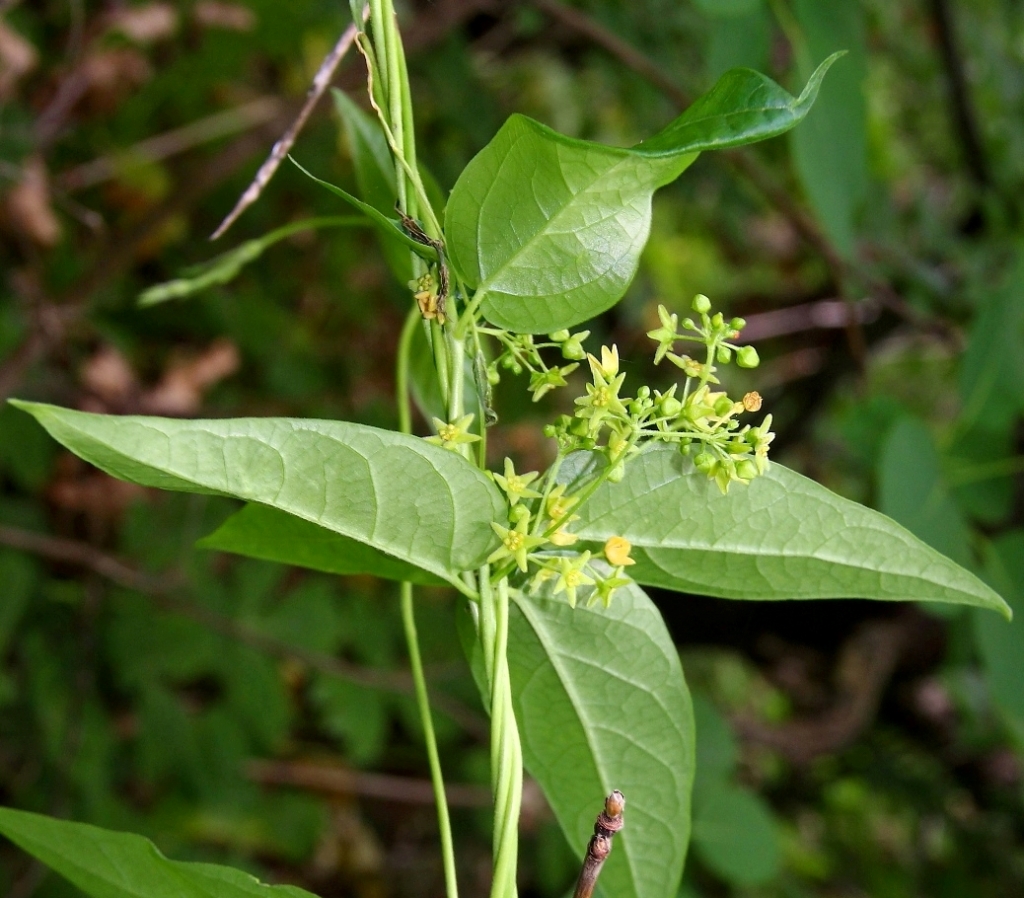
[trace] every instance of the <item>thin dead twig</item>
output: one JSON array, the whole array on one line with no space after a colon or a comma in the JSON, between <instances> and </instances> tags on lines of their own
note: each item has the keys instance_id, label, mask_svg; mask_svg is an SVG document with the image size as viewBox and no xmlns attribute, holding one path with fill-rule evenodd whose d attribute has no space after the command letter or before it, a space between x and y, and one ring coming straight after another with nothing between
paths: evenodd
<instances>
[{"instance_id":1,"label":"thin dead twig","mask_svg":"<svg viewBox=\"0 0 1024 898\"><path fill-rule=\"evenodd\" d=\"M257 172L253 180L238 200L235 206L209 238L214 241L224 234L250 205L257 200L287 155L318 102L328 87L338 66L354 42L360 28L353 22L345 30L334 47L323 61L307 94L306 100L297 117L282 137L274 144L269 155ZM364 22L369 13L369 5L364 12Z\"/></svg>"},{"instance_id":2,"label":"thin dead twig","mask_svg":"<svg viewBox=\"0 0 1024 898\"><path fill-rule=\"evenodd\" d=\"M81 566L121 586L146 595L163 611L184 616L221 635L274 657L297 662L311 669L368 688L404 695L414 692L414 684L410 673L378 671L359 666L327 654L302 648L269 635L257 628L182 598L177 594L188 586L187 581L175 574L156 577L139 571L117 557L99 551L87 543L41 534L9 526L0 526L0 544L32 553L51 560ZM439 693L434 700L435 708L448 716L474 737L486 739L489 731L486 721L458 700Z\"/></svg>"},{"instance_id":3,"label":"thin dead twig","mask_svg":"<svg viewBox=\"0 0 1024 898\"><path fill-rule=\"evenodd\" d=\"M118 160L123 158L143 160L149 162L160 161L215 140L270 123L280 116L284 108L283 102L276 97L264 96L233 108L220 111L164 133L145 139L126 149L81 164L58 175L54 180L55 186L67 192L73 192L97 185L114 177L118 170Z\"/></svg>"},{"instance_id":4,"label":"thin dead twig","mask_svg":"<svg viewBox=\"0 0 1024 898\"><path fill-rule=\"evenodd\" d=\"M246 766L247 777L261 784L293 786L330 794L351 795L412 804L433 804L435 799L432 785L428 780L359 771L305 761L278 761L252 760ZM470 784L448 784L444 786L448 802L452 806L471 807L488 807L491 799L489 787Z\"/></svg>"}]
</instances>

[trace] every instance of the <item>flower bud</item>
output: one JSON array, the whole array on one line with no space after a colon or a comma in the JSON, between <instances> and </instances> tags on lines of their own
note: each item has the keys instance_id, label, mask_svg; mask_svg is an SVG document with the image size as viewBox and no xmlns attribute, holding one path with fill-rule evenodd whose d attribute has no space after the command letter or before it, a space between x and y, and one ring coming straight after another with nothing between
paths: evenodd
<instances>
[{"instance_id":1,"label":"flower bud","mask_svg":"<svg viewBox=\"0 0 1024 898\"><path fill-rule=\"evenodd\" d=\"M708 297L702 294L697 294L693 299L691 306L693 310L701 314L706 314L711 308L711 303Z\"/></svg>"},{"instance_id":2,"label":"flower bud","mask_svg":"<svg viewBox=\"0 0 1024 898\"><path fill-rule=\"evenodd\" d=\"M732 350L728 347L724 346L720 346L717 351L716 357L718 362L722 364L728 364L732 358Z\"/></svg>"},{"instance_id":3,"label":"flower bud","mask_svg":"<svg viewBox=\"0 0 1024 898\"><path fill-rule=\"evenodd\" d=\"M740 331L744 329L747 323L746 320L741 317L734 317L730 322L730 328L736 331Z\"/></svg>"},{"instance_id":4,"label":"flower bud","mask_svg":"<svg viewBox=\"0 0 1024 898\"><path fill-rule=\"evenodd\" d=\"M637 399L642 400L646 399L650 396L651 392L649 387L643 384L637 391Z\"/></svg>"},{"instance_id":5,"label":"flower bud","mask_svg":"<svg viewBox=\"0 0 1024 898\"><path fill-rule=\"evenodd\" d=\"M748 481L758 476L759 472L758 467L754 461L750 459L742 459L736 463L736 474L739 479Z\"/></svg>"},{"instance_id":6,"label":"flower bud","mask_svg":"<svg viewBox=\"0 0 1024 898\"><path fill-rule=\"evenodd\" d=\"M694 463L696 468L703 473L709 474L713 471L716 461L713 455L707 452L700 452L694 459Z\"/></svg>"},{"instance_id":7,"label":"flower bud","mask_svg":"<svg viewBox=\"0 0 1024 898\"><path fill-rule=\"evenodd\" d=\"M548 335L550 340L557 343L563 343L570 339L570 332L566 329L562 329Z\"/></svg>"},{"instance_id":8,"label":"flower bud","mask_svg":"<svg viewBox=\"0 0 1024 898\"><path fill-rule=\"evenodd\" d=\"M714 412L716 416L721 417L729 415L733 408L733 401L723 394L719 396L714 405Z\"/></svg>"},{"instance_id":9,"label":"flower bud","mask_svg":"<svg viewBox=\"0 0 1024 898\"><path fill-rule=\"evenodd\" d=\"M720 313L716 313L711 319L711 324L713 328L718 329L723 328L724 324L724 316Z\"/></svg>"},{"instance_id":10,"label":"flower bud","mask_svg":"<svg viewBox=\"0 0 1024 898\"><path fill-rule=\"evenodd\" d=\"M682 403L677 399L671 396L667 396L662 398L659 404L659 410L662 415L666 417L673 418L677 416L682 409Z\"/></svg>"},{"instance_id":11,"label":"flower bud","mask_svg":"<svg viewBox=\"0 0 1024 898\"><path fill-rule=\"evenodd\" d=\"M492 363L492 364L488 366L486 375L488 384L491 386L497 386L500 382L500 374L496 365Z\"/></svg>"},{"instance_id":12,"label":"flower bud","mask_svg":"<svg viewBox=\"0 0 1024 898\"><path fill-rule=\"evenodd\" d=\"M624 477L625 471L625 464L621 461L614 465L607 476L608 480L613 483L620 483Z\"/></svg>"},{"instance_id":13,"label":"flower bud","mask_svg":"<svg viewBox=\"0 0 1024 898\"><path fill-rule=\"evenodd\" d=\"M737 364L743 368L756 368L759 364L760 360L757 351L753 346L747 345L739 348L737 352Z\"/></svg>"}]
</instances>

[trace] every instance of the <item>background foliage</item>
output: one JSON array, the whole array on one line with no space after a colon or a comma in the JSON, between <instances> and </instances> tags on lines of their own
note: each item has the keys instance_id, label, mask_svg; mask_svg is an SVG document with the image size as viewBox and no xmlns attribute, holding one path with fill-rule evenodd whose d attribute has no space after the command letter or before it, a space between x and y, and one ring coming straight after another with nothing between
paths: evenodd
<instances>
[{"instance_id":1,"label":"background foliage","mask_svg":"<svg viewBox=\"0 0 1024 898\"><path fill-rule=\"evenodd\" d=\"M728 67L750 64L795 89L832 50L845 49L808 120L788 136L740 153L698 159L690 176L658 193L650 241L627 299L595 327L594 340L617 342L631 374L640 375L658 302L682 310L696 291L744 318L766 364L748 375L776 417L776 458L887 514L986 579L1024 612L1021 414L1024 409L1024 260L1020 244L1024 15L1010 0L985 0L951 10L946 0L721 0L498 4L485 0L407 3L405 25L424 158L444 189L511 112L524 112L570 135L627 146L654 133ZM0 793L1 803L148 834L173 858L227 862L329 895L433 895L440 889L440 859L393 587L371 579L322 577L192 548L235 508L225 500L157 494L115 482L58 451L29 418L5 406L0 412ZM248 266L235 281L188 300L139 311L137 293L224 249L305 216L347 214L334 199L287 168L215 250L205 241L293 114L318 64L345 24L343 5L319 0L160 3L0 2L0 393L99 411L173 415L310 415L390 426L394 343L408 297L395 287L367 232L297 233ZM1022 625L973 609L879 607L879 603L736 603L655 593L695 690L699 736L694 835L684 892L692 896L1004 896L1024 888ZM423 589L420 622L455 804L465 892L479 894L488 871L486 727L455 634L455 603L445 590ZM523 895L562 895L576 873L550 813L534 790L524 817ZM529 405L506 377L490 448L530 471L551 451L539 433L556 404ZM295 150L303 165L351 187L356 177L333 110L325 102ZM68 888L7 845L0 854L0 889L14 897L69 895ZM338 81L362 105L361 66L351 60Z\"/></svg>"}]
</instances>

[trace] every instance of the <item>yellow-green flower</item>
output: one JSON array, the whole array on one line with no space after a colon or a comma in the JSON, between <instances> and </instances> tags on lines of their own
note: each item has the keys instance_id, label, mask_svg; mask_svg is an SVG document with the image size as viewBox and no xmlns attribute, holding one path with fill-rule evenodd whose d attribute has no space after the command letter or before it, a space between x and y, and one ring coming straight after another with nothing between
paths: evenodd
<instances>
[{"instance_id":1,"label":"yellow-green flower","mask_svg":"<svg viewBox=\"0 0 1024 898\"><path fill-rule=\"evenodd\" d=\"M513 558L521 571L526 572L528 567L528 555L531 550L545 544L547 540L542 537L531 536L528 532L530 520L529 516L524 516L515 524L514 528L506 528L493 521L491 525L501 541L501 544L488 558L486 563L490 564L505 558Z\"/></svg>"},{"instance_id":2,"label":"yellow-green flower","mask_svg":"<svg viewBox=\"0 0 1024 898\"><path fill-rule=\"evenodd\" d=\"M437 418L431 419L437 435L425 438L427 442L447 448L455 449L457 445L475 442L480 440L480 436L467 432L474 417L473 413L460 417L457 421L447 423Z\"/></svg>"},{"instance_id":3,"label":"yellow-green flower","mask_svg":"<svg viewBox=\"0 0 1024 898\"><path fill-rule=\"evenodd\" d=\"M558 578L553 592L556 596L565 591L570 605L575 608L577 600L577 590L583 586L593 585L595 580L583 572L591 556L591 552L587 551L574 558L564 558L559 561Z\"/></svg>"},{"instance_id":4,"label":"yellow-green flower","mask_svg":"<svg viewBox=\"0 0 1024 898\"><path fill-rule=\"evenodd\" d=\"M507 495L510 505L515 506L522 498L539 498L542 494L527 487L538 477L537 471L521 475L516 474L512 460L506 457L504 464L504 475L492 474L495 481Z\"/></svg>"}]
</instances>

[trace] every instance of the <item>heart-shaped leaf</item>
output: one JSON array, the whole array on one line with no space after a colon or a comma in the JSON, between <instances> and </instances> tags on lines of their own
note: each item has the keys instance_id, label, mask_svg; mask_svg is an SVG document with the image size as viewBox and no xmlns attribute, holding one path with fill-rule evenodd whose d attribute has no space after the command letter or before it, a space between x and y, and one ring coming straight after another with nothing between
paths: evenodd
<instances>
[{"instance_id":1,"label":"heart-shaped leaf","mask_svg":"<svg viewBox=\"0 0 1024 898\"><path fill-rule=\"evenodd\" d=\"M1009 613L1008 605L978 578L927 545L884 515L838 496L813 481L777 464L746 486L736 485L725 495L678 452L668 447L652 447L628 463L623 481L603 484L581 511L576 531L584 541L600 543L617 534L633 543L636 563L628 572L639 582L680 591L737 599L799 599L847 597L889 600L923 600L981 606Z\"/></svg>"},{"instance_id":2,"label":"heart-shaped leaf","mask_svg":"<svg viewBox=\"0 0 1024 898\"><path fill-rule=\"evenodd\" d=\"M617 590L611 607L571 608L564 599L534 598L515 594L509 621L509 667L526 768L539 782L572 848L582 857L605 796L617 788L627 798L626 823L602 872L601 891L619 898L675 898L688 844L695 747L692 708L677 651L656 607L639 587L632 585Z\"/></svg>"},{"instance_id":3,"label":"heart-shaped leaf","mask_svg":"<svg viewBox=\"0 0 1024 898\"><path fill-rule=\"evenodd\" d=\"M211 864L176 862L165 858L150 841L138 835L112 831L8 808L0 808L0 833L58 873L91 898L250 898L314 898L311 893L292 886L268 886L239 870Z\"/></svg>"},{"instance_id":4,"label":"heart-shaped leaf","mask_svg":"<svg viewBox=\"0 0 1024 898\"><path fill-rule=\"evenodd\" d=\"M702 150L736 146L784 133L805 116L835 55L820 66L797 99L769 79L746 68L727 72L709 93L653 138L629 150L568 138L522 115L512 115L495 137L466 167L454 188L447 208L445 230L449 258L466 285L475 288L484 314L495 324L520 332L541 333L571 327L609 308L622 296L634 275L649 232L653 191L677 178Z\"/></svg>"},{"instance_id":5,"label":"heart-shaped leaf","mask_svg":"<svg viewBox=\"0 0 1024 898\"><path fill-rule=\"evenodd\" d=\"M96 415L40 404L17 402L17 406L32 414L57 441L111 475L146 486L190 492L221 494L267 505L367 545L462 587L454 572L478 567L498 543L489 522L501 519L506 509L497 489L484 474L459 455L414 437L349 422L273 418L191 421L150 417Z\"/></svg>"}]
</instances>

